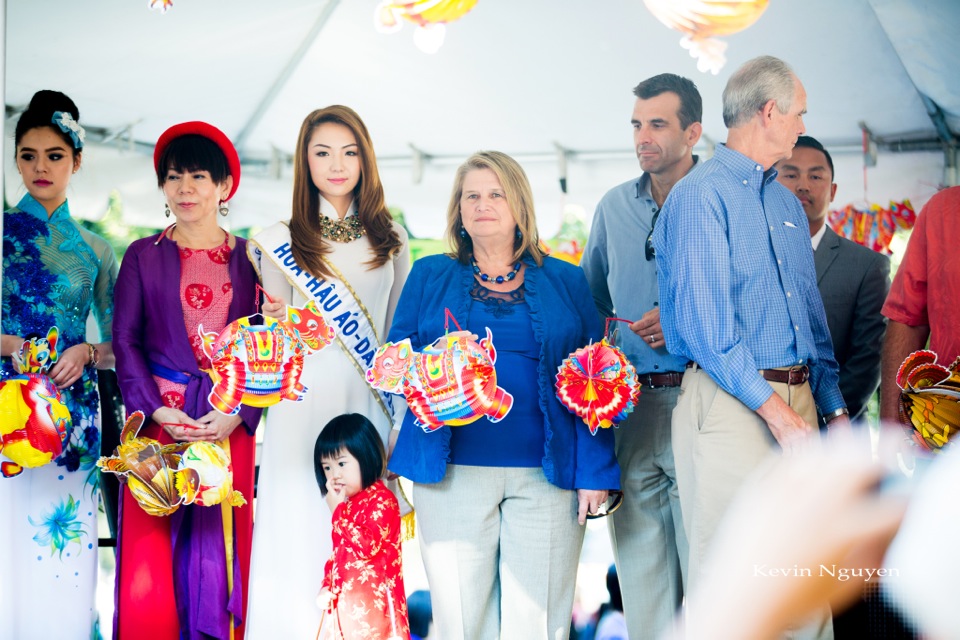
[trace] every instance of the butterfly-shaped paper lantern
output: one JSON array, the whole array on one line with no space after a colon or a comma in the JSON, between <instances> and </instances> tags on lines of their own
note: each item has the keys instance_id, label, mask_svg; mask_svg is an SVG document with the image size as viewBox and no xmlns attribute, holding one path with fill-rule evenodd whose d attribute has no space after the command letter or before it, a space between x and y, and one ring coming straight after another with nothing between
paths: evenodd
<instances>
[{"instance_id":1,"label":"butterfly-shaped paper lantern","mask_svg":"<svg viewBox=\"0 0 960 640\"><path fill-rule=\"evenodd\" d=\"M204 332L201 324L198 328L204 352L211 361L214 386L208 397L213 408L227 415L237 414L241 404L256 407L267 407L286 399L299 401L307 390L299 381L303 369L304 357L325 347L334 339L334 332L318 312L314 303L310 302L303 308L287 307L287 321L257 315L241 318L227 325L219 334Z\"/></svg>"},{"instance_id":2,"label":"butterfly-shaped paper lantern","mask_svg":"<svg viewBox=\"0 0 960 640\"><path fill-rule=\"evenodd\" d=\"M717 75L726 62L725 52L727 44L714 37L734 34L747 28L757 21L768 6L769 0L644 0L644 4L657 19L668 27L684 34L680 42L681 46L689 50L691 55L697 59L697 67L702 72L710 72Z\"/></svg>"},{"instance_id":3,"label":"butterfly-shaped paper lantern","mask_svg":"<svg viewBox=\"0 0 960 640\"><path fill-rule=\"evenodd\" d=\"M640 393L636 371L619 348L611 345L604 339L598 343L592 343L577 350L561 363L556 376L556 394L561 403L584 421L594 436L599 428L608 428L616 425L626 417L634 408Z\"/></svg>"},{"instance_id":4,"label":"butterfly-shaped paper lantern","mask_svg":"<svg viewBox=\"0 0 960 640\"><path fill-rule=\"evenodd\" d=\"M120 434L120 442L112 457L101 457L97 464L105 472L114 473L123 479L131 493L146 513L155 516L171 515L183 504L196 504L200 506L213 506L225 500L235 507L246 503L244 497L233 489L231 459L218 444L210 442L178 443L165 445L153 439L136 435L145 421L143 412L136 411L129 416Z\"/></svg>"},{"instance_id":5,"label":"butterfly-shaped paper lantern","mask_svg":"<svg viewBox=\"0 0 960 640\"><path fill-rule=\"evenodd\" d=\"M5 478L20 475L24 468L33 468L46 465L61 454L72 425L70 413L59 391L47 373L49 369L57 360L59 354L57 349L59 334L57 327L52 327L45 337L35 337L23 343L19 353L14 355L14 367L18 374L0 382L0 453L9 459L0 463L0 472Z\"/></svg>"},{"instance_id":6,"label":"butterfly-shaped paper lantern","mask_svg":"<svg viewBox=\"0 0 960 640\"><path fill-rule=\"evenodd\" d=\"M182 443L166 445L148 437L136 437L145 420L143 412L137 411L129 415L120 435L120 442L112 457L101 457L97 463L102 471L113 473L124 479L130 492L146 513L155 516L171 515L184 502L176 487L176 474L180 461L180 454L187 445Z\"/></svg>"},{"instance_id":7,"label":"butterfly-shaped paper lantern","mask_svg":"<svg viewBox=\"0 0 960 640\"><path fill-rule=\"evenodd\" d=\"M900 417L903 424L912 428L912 436L915 442L926 450L939 451L949 444L960 427L960 357L948 367L936 364L937 356L933 351L921 350L910 354L903 362L897 374L897 382L901 389Z\"/></svg>"},{"instance_id":8,"label":"butterfly-shaped paper lantern","mask_svg":"<svg viewBox=\"0 0 960 640\"><path fill-rule=\"evenodd\" d=\"M494 423L503 420L513 405L513 395L498 386L495 368L496 355L491 332L487 327L486 337L477 342L464 335L448 336L443 347L429 347L420 353L414 351L408 339L397 343L385 343L375 353L373 365L367 372L367 381L375 388L392 393L403 393L420 426L429 433L444 425L459 426L472 423L484 416Z\"/></svg>"}]
</instances>

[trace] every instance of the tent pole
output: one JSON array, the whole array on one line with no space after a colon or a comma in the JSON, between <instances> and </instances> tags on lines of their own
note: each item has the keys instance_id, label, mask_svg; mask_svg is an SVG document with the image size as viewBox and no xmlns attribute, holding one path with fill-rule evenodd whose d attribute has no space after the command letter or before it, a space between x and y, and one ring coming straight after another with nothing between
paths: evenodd
<instances>
[{"instance_id":1,"label":"tent pole","mask_svg":"<svg viewBox=\"0 0 960 640\"><path fill-rule=\"evenodd\" d=\"M339 0L328 0L317 19L306 36L283 69L278 75L249 119L235 138L234 143L239 153L242 157L245 144L251 132L259 123L263 116L287 81L296 69L339 4Z\"/></svg>"}]
</instances>

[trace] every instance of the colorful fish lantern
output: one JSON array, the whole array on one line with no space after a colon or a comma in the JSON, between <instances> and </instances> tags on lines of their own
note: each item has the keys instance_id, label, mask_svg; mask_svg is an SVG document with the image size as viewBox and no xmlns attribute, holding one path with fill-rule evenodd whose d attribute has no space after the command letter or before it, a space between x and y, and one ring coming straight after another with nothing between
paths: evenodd
<instances>
[{"instance_id":1,"label":"colorful fish lantern","mask_svg":"<svg viewBox=\"0 0 960 640\"><path fill-rule=\"evenodd\" d=\"M680 42L682 47L689 50L691 56L697 59L698 70L717 75L726 62L725 52L727 45L714 37L729 35L742 31L756 22L767 8L770 0L643 0L646 7L657 19L668 27L684 34Z\"/></svg>"},{"instance_id":2,"label":"colorful fish lantern","mask_svg":"<svg viewBox=\"0 0 960 640\"><path fill-rule=\"evenodd\" d=\"M220 446L211 442L202 441L191 443L185 448L180 457L176 482L178 493L183 496L185 503L203 506L213 506L226 500L232 506L240 506L247 503L241 493L233 489L233 473L231 460Z\"/></svg>"},{"instance_id":3,"label":"colorful fish lantern","mask_svg":"<svg viewBox=\"0 0 960 640\"><path fill-rule=\"evenodd\" d=\"M207 398L215 409L227 415L237 414L241 404L256 407L267 407L286 399L299 401L307 389L299 381L303 369L304 357L325 347L334 340L334 330L323 320L314 303L310 302L303 308L287 307L287 321L257 315L241 318L227 325L219 334L204 332L201 324L198 328L203 351L211 361L214 387ZM256 318L262 318L263 324L254 323Z\"/></svg>"},{"instance_id":4,"label":"colorful fish lantern","mask_svg":"<svg viewBox=\"0 0 960 640\"><path fill-rule=\"evenodd\" d=\"M897 383L901 390L899 411L901 422L910 429L913 440L922 448L929 451L938 452L951 443L960 426L960 356L948 367L937 364L937 355L928 349L911 353L904 361L897 372Z\"/></svg>"},{"instance_id":5,"label":"colorful fish lantern","mask_svg":"<svg viewBox=\"0 0 960 640\"><path fill-rule=\"evenodd\" d=\"M634 409L640 393L640 387L635 369L620 349L611 345L604 339L598 343L592 343L577 350L561 363L556 376L556 396L568 410L582 418L593 436L599 428L607 428L618 425Z\"/></svg>"},{"instance_id":6,"label":"colorful fish lantern","mask_svg":"<svg viewBox=\"0 0 960 640\"><path fill-rule=\"evenodd\" d=\"M48 375L48 370L58 359L57 347L59 336L58 327L52 327L46 337L35 337L25 341L19 352L13 356L14 368L19 373L0 382L0 453L10 460L0 462L0 472L5 478L21 474L24 468L34 468L46 465L61 454L72 426L71 415L58 389Z\"/></svg>"},{"instance_id":7,"label":"colorful fish lantern","mask_svg":"<svg viewBox=\"0 0 960 640\"><path fill-rule=\"evenodd\" d=\"M242 495L233 489L232 465L229 457L218 444L210 442L180 443L165 445L154 439L136 436L145 421L144 413L136 411L129 416L121 432L120 442L112 457L101 457L96 464L104 471L113 473L124 479L131 494L147 514L155 516L171 515L183 504L196 504L200 506L212 506L224 500L235 507L247 503Z\"/></svg>"},{"instance_id":8,"label":"colorful fish lantern","mask_svg":"<svg viewBox=\"0 0 960 640\"><path fill-rule=\"evenodd\" d=\"M415 0L411 1L393 0L384 0L375 9L375 28L382 33L393 33L401 28L401 19L411 22L417 25L413 38L416 46L425 53L434 53L442 46L445 36L445 24L460 19L474 8L478 0Z\"/></svg>"},{"instance_id":9,"label":"colorful fish lantern","mask_svg":"<svg viewBox=\"0 0 960 640\"><path fill-rule=\"evenodd\" d=\"M367 381L375 388L391 393L403 394L419 425L428 433L444 425L455 426L470 424L485 416L492 422L498 422L507 415L513 405L513 395L498 386L495 368L496 356L491 330L487 327L486 336L479 343L464 335L447 335L443 348L429 347L420 353L413 350L409 339L396 343L385 342L375 353L373 364L366 374Z\"/></svg>"}]
</instances>

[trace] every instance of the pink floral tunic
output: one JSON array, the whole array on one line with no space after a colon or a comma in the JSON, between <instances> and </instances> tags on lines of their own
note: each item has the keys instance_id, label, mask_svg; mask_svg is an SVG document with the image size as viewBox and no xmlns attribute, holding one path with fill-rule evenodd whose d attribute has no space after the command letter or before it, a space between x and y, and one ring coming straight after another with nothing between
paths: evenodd
<instances>
[{"instance_id":1,"label":"pink floral tunic","mask_svg":"<svg viewBox=\"0 0 960 640\"><path fill-rule=\"evenodd\" d=\"M334 594L332 620L326 621L324 626L330 630L325 637L329 640L368 640L409 639L409 627L403 580L400 544L400 515L397 500L380 480L339 505L334 512L332 525L333 553L325 566L323 586Z\"/></svg>"},{"instance_id":2,"label":"pink floral tunic","mask_svg":"<svg viewBox=\"0 0 960 640\"><path fill-rule=\"evenodd\" d=\"M181 271L180 292L186 333L200 369L208 371L211 367L210 359L204 355L198 329L201 324L206 332L219 332L225 327L233 294L229 271L230 248L228 235L221 246L211 249L196 249L180 248ZM177 409L182 409L184 405L184 391L187 386L154 376L165 405Z\"/></svg>"}]
</instances>

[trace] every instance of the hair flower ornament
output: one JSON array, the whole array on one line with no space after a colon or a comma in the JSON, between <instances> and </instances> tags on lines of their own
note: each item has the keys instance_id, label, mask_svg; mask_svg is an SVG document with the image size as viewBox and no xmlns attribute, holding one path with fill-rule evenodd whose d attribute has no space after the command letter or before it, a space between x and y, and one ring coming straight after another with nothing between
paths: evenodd
<instances>
[{"instance_id":1,"label":"hair flower ornament","mask_svg":"<svg viewBox=\"0 0 960 640\"><path fill-rule=\"evenodd\" d=\"M57 111L53 113L52 122L58 126L63 132L69 134L73 141L74 147L77 151L83 148L85 140L85 130L72 116L69 112Z\"/></svg>"}]
</instances>

